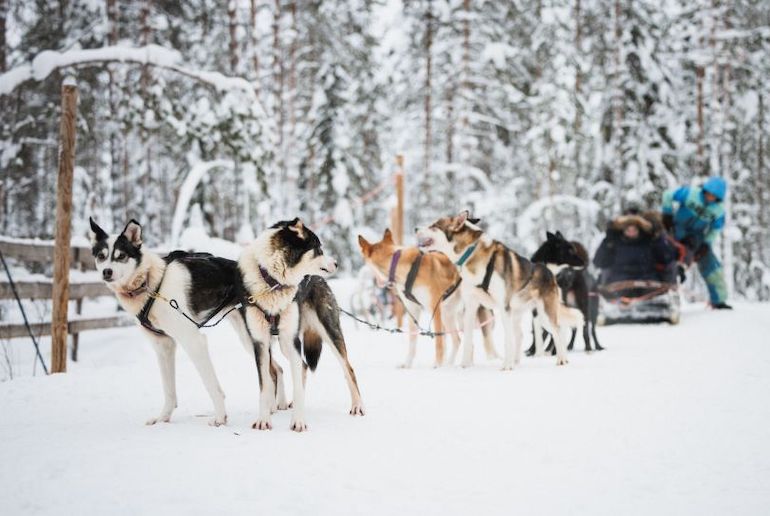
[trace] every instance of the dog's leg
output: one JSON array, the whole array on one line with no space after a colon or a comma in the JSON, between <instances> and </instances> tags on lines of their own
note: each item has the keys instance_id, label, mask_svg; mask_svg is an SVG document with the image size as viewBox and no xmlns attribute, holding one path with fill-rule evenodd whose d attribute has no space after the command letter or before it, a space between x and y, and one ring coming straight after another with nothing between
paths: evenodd
<instances>
[{"instance_id":1,"label":"dog's leg","mask_svg":"<svg viewBox=\"0 0 770 516\"><path fill-rule=\"evenodd\" d=\"M438 334L435 338L435 358L434 369L444 365L444 360L445 342L443 333L444 329L441 306L440 305L436 308L433 320L434 332ZM435 306L435 300L432 300L431 306Z\"/></svg>"},{"instance_id":2,"label":"dog's leg","mask_svg":"<svg viewBox=\"0 0 770 516\"><path fill-rule=\"evenodd\" d=\"M548 329L551 334L556 349L557 361L557 365L563 365L568 363L566 353L565 344L561 330L559 326L558 313L560 302L559 296L551 295L544 302L544 311L547 317L546 321Z\"/></svg>"},{"instance_id":3,"label":"dog's leg","mask_svg":"<svg viewBox=\"0 0 770 516\"><path fill-rule=\"evenodd\" d=\"M344 341L340 342L332 342L331 348L333 353L338 360L345 376L350 393L351 399L351 408L349 412L352 415L359 415L363 416L365 413L365 408L362 400L355 373L348 359L345 346Z\"/></svg>"},{"instance_id":4,"label":"dog's leg","mask_svg":"<svg viewBox=\"0 0 770 516\"><path fill-rule=\"evenodd\" d=\"M276 386L276 401L273 412L277 410L287 410L289 406L286 396L283 379L283 370L277 362L272 357L272 352L271 354L270 368L271 370L271 376Z\"/></svg>"},{"instance_id":5,"label":"dog's leg","mask_svg":"<svg viewBox=\"0 0 770 516\"><path fill-rule=\"evenodd\" d=\"M575 328L571 328L571 335L567 348L568 351L572 351L576 338L577 331ZM590 349L587 350L590 351Z\"/></svg>"},{"instance_id":6,"label":"dog's leg","mask_svg":"<svg viewBox=\"0 0 770 516\"><path fill-rule=\"evenodd\" d=\"M283 377L283 370L272 358L272 354L268 350L270 361L271 379L275 388L274 399L275 403L271 409L273 413L277 410L285 410L290 406L286 399ZM228 317L240 339L247 353L256 364L255 350L256 346L252 339L247 327L244 319L240 312L234 311ZM258 367L258 375L261 374ZM262 385L260 379L260 387Z\"/></svg>"},{"instance_id":7,"label":"dog's leg","mask_svg":"<svg viewBox=\"0 0 770 516\"><path fill-rule=\"evenodd\" d=\"M594 343L594 347L596 351L600 351L605 349L604 347L599 344L598 338L596 334L596 323L595 321L591 323L591 332L593 337Z\"/></svg>"},{"instance_id":8,"label":"dog's leg","mask_svg":"<svg viewBox=\"0 0 770 516\"><path fill-rule=\"evenodd\" d=\"M308 429L305 419L305 402L303 361L300 351L296 345L294 335L291 334L287 335L288 331L282 331L279 340L281 351L288 360L291 368L291 372L293 389L293 399L292 404L293 408L292 419L290 425L290 429L297 432L302 432Z\"/></svg>"},{"instance_id":9,"label":"dog's leg","mask_svg":"<svg viewBox=\"0 0 770 516\"><path fill-rule=\"evenodd\" d=\"M514 321L510 309L501 308L495 312L501 314L504 333L504 357L502 369L504 371L513 370L514 364Z\"/></svg>"},{"instance_id":10,"label":"dog's leg","mask_svg":"<svg viewBox=\"0 0 770 516\"><path fill-rule=\"evenodd\" d=\"M156 353L158 361L164 394L164 405L158 417L147 420L146 425L153 425L159 422L169 422L172 413L177 405L177 401L175 379L175 357L176 343L169 337L162 337L152 336L153 347Z\"/></svg>"},{"instance_id":11,"label":"dog's leg","mask_svg":"<svg viewBox=\"0 0 770 516\"><path fill-rule=\"evenodd\" d=\"M323 337L325 341L331 344L331 348L333 353L338 360L343 370L349 390L351 399L351 408L349 412L352 415L365 415L365 410L355 373L348 359L345 340L339 324L339 314L328 313L320 318L324 333Z\"/></svg>"},{"instance_id":12,"label":"dog's leg","mask_svg":"<svg viewBox=\"0 0 770 516\"><path fill-rule=\"evenodd\" d=\"M186 350L201 378L208 393L212 400L215 412L215 419L209 423L213 426L225 425L227 418L224 403L224 394L216 376L209 354L206 336L196 330L187 332L187 335L179 341ZM191 329L195 327L189 325Z\"/></svg>"},{"instance_id":13,"label":"dog's leg","mask_svg":"<svg viewBox=\"0 0 770 516\"><path fill-rule=\"evenodd\" d=\"M446 328L450 336L452 343L452 347L447 365L454 365L460 345L460 337L457 325L459 313L455 308L450 308L447 313L446 324Z\"/></svg>"},{"instance_id":14,"label":"dog's leg","mask_svg":"<svg viewBox=\"0 0 770 516\"><path fill-rule=\"evenodd\" d=\"M544 310L541 306L534 313L533 319L535 344L535 356L544 356L545 351L544 346L545 346L543 334Z\"/></svg>"},{"instance_id":15,"label":"dog's leg","mask_svg":"<svg viewBox=\"0 0 770 516\"><path fill-rule=\"evenodd\" d=\"M534 356L536 352L536 335L535 337L536 327L535 320L538 314L537 309L532 309L532 343L526 352L526 356Z\"/></svg>"},{"instance_id":16,"label":"dog's leg","mask_svg":"<svg viewBox=\"0 0 770 516\"><path fill-rule=\"evenodd\" d=\"M408 316L409 344L408 352L405 360L401 367L402 368L411 368L416 354L416 346L418 337L417 332L418 328L416 323L412 317ZM409 303L408 307L405 303L404 306L418 321L422 312L419 305Z\"/></svg>"},{"instance_id":17,"label":"dog's leg","mask_svg":"<svg viewBox=\"0 0 770 516\"><path fill-rule=\"evenodd\" d=\"M482 307L480 307L477 312L478 321L481 326L481 329L483 337L486 356L488 360L495 360L501 358L496 350L492 339L493 327L494 327L493 323L488 323L489 320L494 317L490 311Z\"/></svg>"},{"instance_id":18,"label":"dog's leg","mask_svg":"<svg viewBox=\"0 0 770 516\"><path fill-rule=\"evenodd\" d=\"M591 326L591 332L593 337L595 350L598 351L605 350L600 344L597 337L596 332L597 321L598 317L599 305L598 294L594 291L589 298L589 313L590 317L586 320L590 320Z\"/></svg>"},{"instance_id":19,"label":"dog's leg","mask_svg":"<svg viewBox=\"0 0 770 516\"><path fill-rule=\"evenodd\" d=\"M473 365L473 335L474 327L477 317L477 311L480 303L475 298L472 294L463 296L463 300L465 305L465 310L463 318L463 335L462 339L463 345L463 357L461 363L462 367L469 367Z\"/></svg>"},{"instance_id":20,"label":"dog's leg","mask_svg":"<svg viewBox=\"0 0 770 516\"><path fill-rule=\"evenodd\" d=\"M259 341L255 339L252 342L258 375L260 391L260 399L258 420L252 424L252 428L262 430L268 430L272 429L271 418L272 409L274 402L275 387L274 387L269 365L271 359L268 344Z\"/></svg>"},{"instance_id":21,"label":"dog's leg","mask_svg":"<svg viewBox=\"0 0 770 516\"><path fill-rule=\"evenodd\" d=\"M522 327L522 322L521 311L512 314L513 318L513 327L515 348L514 353L514 365L518 365L520 364L522 352L524 335Z\"/></svg>"}]
</instances>

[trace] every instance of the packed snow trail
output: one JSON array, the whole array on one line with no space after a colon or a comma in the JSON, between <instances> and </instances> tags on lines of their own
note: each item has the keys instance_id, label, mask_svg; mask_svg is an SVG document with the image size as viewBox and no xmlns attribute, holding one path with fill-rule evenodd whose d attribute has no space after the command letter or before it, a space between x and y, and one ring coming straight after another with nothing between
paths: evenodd
<instances>
[{"instance_id":1,"label":"packed snow trail","mask_svg":"<svg viewBox=\"0 0 770 516\"><path fill-rule=\"evenodd\" d=\"M239 514L443 514L766 514L770 508L770 403L769 306L738 303L735 312L708 312L700 305L686 307L680 325L631 325L600 328L599 338L608 351L597 353L571 352L569 366L556 368L554 357L525 358L515 372L499 372L499 363L487 363L478 344L475 368L432 369L433 344L421 338L414 370L396 369L406 353L405 338L344 325L352 364L356 369L368 413L361 419L347 415L349 397L340 368L327 348L316 373L308 380L307 415L310 432L300 435L289 431L289 412L276 413L270 433L251 430L258 406L256 372L229 326L222 324L207 332L215 366L226 395L229 424L218 429L207 426L212 404L185 353L179 350L177 384L179 406L170 423L147 427L142 423L160 408L162 396L154 353L137 328L86 333L81 336L81 362L64 375L18 379L0 384L0 514ZM348 282L335 283L340 300L348 299ZM500 328L496 328L496 346L502 348Z\"/></svg>"}]
</instances>

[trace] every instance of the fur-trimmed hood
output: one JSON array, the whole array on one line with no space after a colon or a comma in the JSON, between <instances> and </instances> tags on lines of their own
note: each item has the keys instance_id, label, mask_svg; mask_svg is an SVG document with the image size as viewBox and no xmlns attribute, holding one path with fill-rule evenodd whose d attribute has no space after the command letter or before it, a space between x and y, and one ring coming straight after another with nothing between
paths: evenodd
<instances>
[{"instance_id":1,"label":"fur-trimmed hood","mask_svg":"<svg viewBox=\"0 0 770 516\"><path fill-rule=\"evenodd\" d=\"M631 225L634 225L638 227L640 231L652 235L653 233L653 223L646 218L640 215L623 215L614 219L611 224L611 229L622 232L625 228Z\"/></svg>"}]
</instances>

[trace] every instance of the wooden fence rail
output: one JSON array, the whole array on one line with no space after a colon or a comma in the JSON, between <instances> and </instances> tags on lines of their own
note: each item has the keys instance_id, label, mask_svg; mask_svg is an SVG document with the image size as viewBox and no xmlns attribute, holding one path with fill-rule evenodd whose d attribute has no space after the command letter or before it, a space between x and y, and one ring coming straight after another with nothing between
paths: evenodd
<instances>
[{"instance_id":1,"label":"wooden fence rail","mask_svg":"<svg viewBox=\"0 0 770 516\"><path fill-rule=\"evenodd\" d=\"M53 264L54 241L30 241L26 242L20 239L13 239L5 238L0 236L0 250L6 258L14 258L26 263L30 263ZM94 270L94 261L90 247L85 245L77 246L73 245L71 248L71 264L73 268L84 270Z\"/></svg>"},{"instance_id":2,"label":"wooden fence rail","mask_svg":"<svg viewBox=\"0 0 770 516\"><path fill-rule=\"evenodd\" d=\"M84 299L112 295L111 291L99 280L77 281L69 283L67 300L75 302L76 316L68 321L66 326L67 332L72 338L71 356L73 360L77 360L79 333L83 331L130 326L134 324L134 318L124 314L114 314L96 317L82 317L81 313ZM53 263L54 241L46 241L14 239L0 236L0 250L4 256L26 264L36 263L49 265ZM54 288L52 279L47 278L14 280L14 284L20 299L45 300L52 300ZM72 245L71 250L71 267L81 271L94 269L94 262L90 247L83 245ZM0 339L26 338L30 335L25 325L19 322L0 322ZM31 329L35 336L48 336L52 334L50 320L30 323ZM0 280L0 300L10 300L15 298L10 282Z\"/></svg>"}]
</instances>

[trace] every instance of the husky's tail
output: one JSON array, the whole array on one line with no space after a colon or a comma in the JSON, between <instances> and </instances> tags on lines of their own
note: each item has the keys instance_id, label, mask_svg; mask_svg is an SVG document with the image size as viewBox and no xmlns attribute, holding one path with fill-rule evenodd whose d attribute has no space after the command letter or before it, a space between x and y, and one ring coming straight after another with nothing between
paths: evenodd
<instances>
[{"instance_id":1,"label":"husky's tail","mask_svg":"<svg viewBox=\"0 0 770 516\"><path fill-rule=\"evenodd\" d=\"M304 351L304 358L307 365L311 371L315 371L320 358L322 347L322 339L317 333L311 330L306 330L303 334L303 341L302 343Z\"/></svg>"},{"instance_id":2,"label":"husky's tail","mask_svg":"<svg viewBox=\"0 0 770 516\"><path fill-rule=\"evenodd\" d=\"M582 313L578 309L569 307L560 302L558 306L557 318L560 325L568 326L572 328L581 328L584 323L584 318Z\"/></svg>"}]
</instances>

